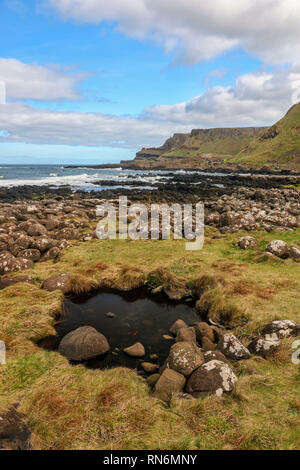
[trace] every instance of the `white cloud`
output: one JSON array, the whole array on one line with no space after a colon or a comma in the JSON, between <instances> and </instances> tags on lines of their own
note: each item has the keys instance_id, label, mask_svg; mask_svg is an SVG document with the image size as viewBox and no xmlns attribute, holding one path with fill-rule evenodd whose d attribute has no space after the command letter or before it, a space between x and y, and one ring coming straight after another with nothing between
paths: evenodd
<instances>
[{"instance_id":1,"label":"white cloud","mask_svg":"<svg viewBox=\"0 0 300 470\"><path fill-rule=\"evenodd\" d=\"M298 0L216 0L209 2L197 0L108 0L46 0L54 8L65 18L69 18L78 22L98 24L105 20L117 22L119 30L132 37L143 40L149 38L158 42L168 51L175 51L178 60L192 63L211 58L234 47L241 47L271 64L277 64L298 61L300 54L300 5Z\"/></svg>"},{"instance_id":2,"label":"white cloud","mask_svg":"<svg viewBox=\"0 0 300 470\"><path fill-rule=\"evenodd\" d=\"M27 64L15 59L8 59L0 58L0 80L6 84L6 94L8 99L22 100L26 99L54 101L65 100L79 100L81 97L75 86L88 75L81 73L70 73L60 66L54 65L46 67L35 64Z\"/></svg>"},{"instance_id":3,"label":"white cloud","mask_svg":"<svg viewBox=\"0 0 300 470\"><path fill-rule=\"evenodd\" d=\"M244 75L238 78L234 87L211 87L201 95L189 101L171 105L154 106L146 109L139 117L126 117L96 113L52 111L36 108L19 103L0 104L0 142L23 142L37 144L77 145L90 146L109 146L121 148L135 148L160 145L166 138L176 132L188 132L193 128L244 126L252 126L272 124L282 117L293 103L300 101L300 67L295 66L287 70L280 68L276 69L272 72L260 72Z\"/></svg>"}]
</instances>

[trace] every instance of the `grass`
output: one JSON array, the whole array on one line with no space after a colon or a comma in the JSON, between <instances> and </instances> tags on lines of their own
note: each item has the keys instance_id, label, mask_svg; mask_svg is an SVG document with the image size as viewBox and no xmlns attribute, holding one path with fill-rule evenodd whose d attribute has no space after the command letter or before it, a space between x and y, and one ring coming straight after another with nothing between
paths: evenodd
<instances>
[{"instance_id":1,"label":"grass","mask_svg":"<svg viewBox=\"0 0 300 470\"><path fill-rule=\"evenodd\" d=\"M19 409L26 415L26 422L33 432L32 443L37 449L298 449L300 445L300 393L300 367L291 362L292 340L284 340L280 350L271 361L256 357L232 365L239 379L235 391L224 398L209 397L191 401L173 399L169 407L153 397L145 381L130 370L121 368L103 371L87 369L80 365L72 366L56 352L43 351L36 344L37 340L54 332L53 325L62 308L63 297L59 291L49 293L40 289L41 281L54 274L71 273L73 292L85 292L98 286L134 287L148 283L154 288L160 285L173 289L184 288L196 289L209 298L215 315L226 314L230 322L236 322L236 331L245 341L271 320L288 318L300 322L300 287L299 264L291 260L277 262L267 259L257 260L269 241L280 238L290 245L299 247L300 230L279 234L260 231L252 234L258 241L258 246L245 251L239 249L236 242L243 233L229 234L219 239L212 239L213 229L209 229L203 250L196 252L185 252L184 242L179 240L143 241L94 240L76 245L64 251L64 256L56 263L51 262L39 263L25 274L34 276L35 284L17 284L0 291L1 316L0 337L7 344L7 364L0 366L0 411L4 411L14 403L19 403Z\"/></svg>"}]
</instances>

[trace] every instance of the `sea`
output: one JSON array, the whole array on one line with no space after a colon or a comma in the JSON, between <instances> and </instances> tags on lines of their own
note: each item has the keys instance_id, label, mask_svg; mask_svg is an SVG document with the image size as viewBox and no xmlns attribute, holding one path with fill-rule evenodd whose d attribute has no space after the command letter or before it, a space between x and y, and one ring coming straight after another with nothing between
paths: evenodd
<instances>
[{"instance_id":1,"label":"sea","mask_svg":"<svg viewBox=\"0 0 300 470\"><path fill-rule=\"evenodd\" d=\"M147 171L123 170L122 168L106 169L97 169L88 167L70 168L60 165L6 165L2 164L0 167L0 187L4 187L8 188L17 186L30 185L56 187L68 186L75 190L94 191L122 187L127 187L125 182L134 179L137 183L137 188L140 180L143 184L144 189L148 188L144 184L148 182L152 185L159 181L167 173L163 171ZM116 186L109 186L94 184L100 180L115 181L119 184ZM128 185L128 189L134 189L134 186Z\"/></svg>"}]
</instances>

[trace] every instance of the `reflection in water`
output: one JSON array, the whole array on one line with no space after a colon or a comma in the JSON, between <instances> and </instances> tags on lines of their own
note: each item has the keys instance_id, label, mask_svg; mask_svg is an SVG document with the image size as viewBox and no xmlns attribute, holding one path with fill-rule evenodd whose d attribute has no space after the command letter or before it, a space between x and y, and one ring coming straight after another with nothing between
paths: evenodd
<instances>
[{"instance_id":1,"label":"reflection in water","mask_svg":"<svg viewBox=\"0 0 300 470\"><path fill-rule=\"evenodd\" d=\"M149 296L146 291L140 289L129 292L105 291L92 295L65 300L64 313L56 327L57 335L54 342L54 347L57 348L60 341L69 332L79 327L86 325L92 326L105 335L111 347L110 351L105 357L97 358L86 361L86 366L94 368L103 368L121 366L135 368L139 365L139 360L129 357L122 352L123 349L137 342L141 342L145 346L146 352L144 360L151 361L150 355L157 354L160 365L168 354L172 341L164 339L162 335L170 335L169 329L176 320L180 318L190 325L200 320L190 303L180 303L170 302L166 296ZM107 316L108 311L116 315L112 318ZM44 340L42 346L49 347Z\"/></svg>"}]
</instances>

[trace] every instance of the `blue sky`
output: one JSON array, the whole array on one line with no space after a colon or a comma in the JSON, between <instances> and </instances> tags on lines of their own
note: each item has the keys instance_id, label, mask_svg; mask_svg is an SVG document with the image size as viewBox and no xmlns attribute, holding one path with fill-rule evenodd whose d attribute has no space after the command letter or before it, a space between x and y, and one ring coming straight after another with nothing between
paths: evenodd
<instances>
[{"instance_id":1,"label":"blue sky","mask_svg":"<svg viewBox=\"0 0 300 470\"><path fill-rule=\"evenodd\" d=\"M111 8L104 6L103 1L41 0L0 0L0 27L2 40L0 44L0 79L6 84L6 104L0 105L0 163L72 163L114 162L132 157L141 146L159 145L173 132L188 131L194 127L220 127L270 124L291 106L291 93L297 101L298 66L296 50L289 54L288 44L284 43L284 50L278 49L278 60L274 55L272 37L264 41L262 28L252 35L241 27L239 17L235 21L215 9L193 12L194 0L178 1L178 13L167 0L162 8L155 0L132 0L128 9L117 0L110 0ZM291 0L274 1L298 20L299 6ZM249 8L248 21L258 23L248 1L242 0L241 5ZM280 11L275 10L273 19L270 11L267 18L274 23ZM199 29L194 23L195 13L199 15ZM228 27L220 31L221 18ZM228 13L233 6L233 2L228 0ZM279 92L282 82L288 83L283 90ZM207 17L206 22L200 23L205 13ZM170 25L170 13L174 16ZM257 45L260 35L262 43ZM293 5L296 10L287 9Z\"/></svg>"}]
</instances>

